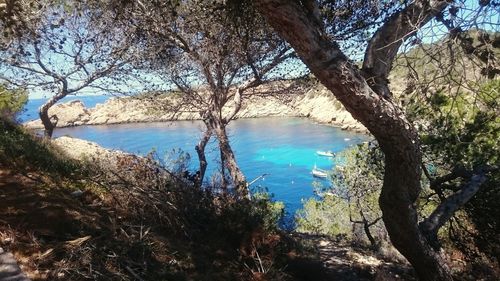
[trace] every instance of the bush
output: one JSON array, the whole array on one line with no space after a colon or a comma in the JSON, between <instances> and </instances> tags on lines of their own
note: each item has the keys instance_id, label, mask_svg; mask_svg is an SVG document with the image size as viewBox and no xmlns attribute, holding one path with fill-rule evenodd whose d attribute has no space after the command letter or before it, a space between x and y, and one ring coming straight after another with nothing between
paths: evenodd
<instances>
[{"instance_id":1,"label":"bush","mask_svg":"<svg viewBox=\"0 0 500 281\"><path fill-rule=\"evenodd\" d=\"M283 216L285 206L280 202L273 202L266 192L255 192L250 200L239 200L212 186L200 188L182 176L183 172L178 169L172 172L166 170L153 152L148 158L139 158L133 155L123 155L116 158L87 159L93 175L91 181L108 190L116 203L120 213L133 218L140 224L172 242L168 251L176 253L178 264L167 270L173 272L186 279L197 280L251 280L255 274L266 276L274 280L277 275L285 274L279 269L285 267L287 243L283 241L278 225ZM183 163L184 156L178 162Z\"/></svg>"},{"instance_id":2,"label":"bush","mask_svg":"<svg viewBox=\"0 0 500 281\"><path fill-rule=\"evenodd\" d=\"M6 85L0 84L0 118L11 120L16 120L17 116L23 109L28 100L28 95L26 91L19 89L8 89Z\"/></svg>"},{"instance_id":3,"label":"bush","mask_svg":"<svg viewBox=\"0 0 500 281\"><path fill-rule=\"evenodd\" d=\"M298 231L308 232L316 234L325 234L331 236L342 236L347 237L353 242L363 244L369 241L372 246L377 247L385 236L385 231L381 222L382 215L377 202L382 185L383 171L383 154L375 143L363 143L337 154L335 161L336 165L331 174L331 186L324 188L320 187L317 194L324 194L321 200L311 199L305 202L304 207L297 215Z\"/></svg>"},{"instance_id":4,"label":"bush","mask_svg":"<svg viewBox=\"0 0 500 281\"><path fill-rule=\"evenodd\" d=\"M323 200L310 199L305 202L303 209L299 210L296 217L297 231L301 232L317 234L325 234L333 237L338 236L351 237L351 223L349 220L349 215L344 211L349 207L346 201L335 196L328 195Z\"/></svg>"},{"instance_id":5,"label":"bush","mask_svg":"<svg viewBox=\"0 0 500 281\"><path fill-rule=\"evenodd\" d=\"M28 171L32 170L50 173L56 175L70 176L81 170L81 166L76 162L65 157L63 153L51 145L50 142L43 140L19 127L11 121L6 119L0 118L0 164L20 171Z\"/></svg>"}]
</instances>

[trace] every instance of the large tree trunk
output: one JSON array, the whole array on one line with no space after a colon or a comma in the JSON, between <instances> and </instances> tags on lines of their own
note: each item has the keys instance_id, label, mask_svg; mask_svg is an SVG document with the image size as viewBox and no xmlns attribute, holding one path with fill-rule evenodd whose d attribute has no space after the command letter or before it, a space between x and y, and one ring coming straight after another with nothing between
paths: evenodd
<instances>
[{"instance_id":1,"label":"large tree trunk","mask_svg":"<svg viewBox=\"0 0 500 281\"><path fill-rule=\"evenodd\" d=\"M322 83L328 88L353 116L369 129L376 138L385 154L385 175L380 201L384 221L391 239L395 246L412 264L421 280L452 280L451 275L439 255L431 248L418 229L415 202L420 191L421 157L418 134L407 120L400 108L389 100L376 93L367 83L359 70L342 52L336 42L331 42L324 33L319 20L311 18L313 13L304 9L300 2L280 0L257 0L259 9L279 34L290 43L302 60Z\"/></svg>"},{"instance_id":2,"label":"large tree trunk","mask_svg":"<svg viewBox=\"0 0 500 281\"><path fill-rule=\"evenodd\" d=\"M224 164L230 175L233 184L238 196L242 198L246 198L249 194L245 176L240 169L238 165L233 151L230 145L228 137L224 126L218 126L214 129L217 136L219 143L221 154L224 160Z\"/></svg>"},{"instance_id":3,"label":"large tree trunk","mask_svg":"<svg viewBox=\"0 0 500 281\"><path fill-rule=\"evenodd\" d=\"M401 151L398 152L386 147L384 150L386 160L385 165L384 183L379 201L383 214L383 219L392 243L408 260L414 268L420 280L453 280L446 264L439 254L431 246L422 234L418 228L417 213L415 207L416 195L406 188L420 186L420 170L415 167L414 162L420 163L420 159L414 159L410 158ZM416 153L408 153L416 156Z\"/></svg>"}]
</instances>

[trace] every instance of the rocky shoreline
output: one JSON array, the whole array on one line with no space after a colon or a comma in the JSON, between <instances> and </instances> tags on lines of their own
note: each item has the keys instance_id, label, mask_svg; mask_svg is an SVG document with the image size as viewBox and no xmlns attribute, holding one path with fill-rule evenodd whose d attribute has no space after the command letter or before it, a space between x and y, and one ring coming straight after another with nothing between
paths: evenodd
<instances>
[{"instance_id":1,"label":"rocky shoreline","mask_svg":"<svg viewBox=\"0 0 500 281\"><path fill-rule=\"evenodd\" d=\"M101 180L105 179L109 182L119 183L136 184L140 186L158 186L161 182L165 183L174 178L172 173L166 170L155 161L154 159L137 155L114 149L107 149L94 142L66 136L62 136L52 140L52 144L58 147L68 158L76 160L86 164L87 168L94 167L95 173L100 175Z\"/></svg>"},{"instance_id":2,"label":"rocky shoreline","mask_svg":"<svg viewBox=\"0 0 500 281\"><path fill-rule=\"evenodd\" d=\"M93 108L88 108L79 100L58 104L49 110L49 115L56 115L58 119L57 127L66 127L86 125L103 125L131 123L164 122L178 120L200 120L199 112L187 109L180 110L174 115L162 109L164 105L171 101L166 98L146 98L124 97L122 98L112 98L102 104L98 104ZM305 93L291 96L271 97L272 98L254 97L244 102L236 118L282 117L306 117L323 124L327 124L347 130L367 133L366 128L352 117L335 98L329 91L321 87L313 87ZM34 120L24 124L27 128L39 129L43 128L41 120ZM225 111L231 112L231 105Z\"/></svg>"}]
</instances>

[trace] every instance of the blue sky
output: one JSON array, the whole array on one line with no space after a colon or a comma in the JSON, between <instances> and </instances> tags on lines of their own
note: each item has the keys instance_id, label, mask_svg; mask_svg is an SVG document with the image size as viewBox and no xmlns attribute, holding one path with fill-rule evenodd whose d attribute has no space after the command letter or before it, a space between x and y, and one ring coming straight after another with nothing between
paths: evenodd
<instances>
[{"instance_id":1,"label":"blue sky","mask_svg":"<svg viewBox=\"0 0 500 281\"><path fill-rule=\"evenodd\" d=\"M481 23L481 26L472 24L473 27L485 29L491 31L498 31L499 21L499 13L494 11L489 14L476 14L475 12L479 7L478 0L466 0L462 5L460 18L472 19L476 18L478 23ZM447 34L446 28L440 23L436 21L432 21L421 29L417 36L422 39L422 43L432 43L437 41ZM142 87L141 82L131 80L122 87L122 92L131 92L129 93L139 92ZM30 99L36 99L49 97L53 94L39 88L34 88L30 90ZM98 89L88 88L75 93L80 96L102 95L106 93ZM291 67L292 70L289 76L296 76L300 73L306 73L307 71L306 67L299 62L295 67ZM157 84L164 84L163 88L170 88L160 78L151 74L146 74L143 78ZM61 65L61 67L65 67L66 63L61 59L57 59L56 63ZM283 69L290 69L288 66ZM470 27L470 22L466 24Z\"/></svg>"}]
</instances>

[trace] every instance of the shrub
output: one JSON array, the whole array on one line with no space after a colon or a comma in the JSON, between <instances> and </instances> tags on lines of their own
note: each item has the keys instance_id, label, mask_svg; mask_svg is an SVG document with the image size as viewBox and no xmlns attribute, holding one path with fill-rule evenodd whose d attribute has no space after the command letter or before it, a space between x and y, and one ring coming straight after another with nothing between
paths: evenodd
<instances>
[{"instance_id":1,"label":"shrub","mask_svg":"<svg viewBox=\"0 0 500 281\"><path fill-rule=\"evenodd\" d=\"M312 198L306 201L303 208L298 212L296 217L297 231L316 234L325 234L331 236L338 236L351 237L351 224L349 220L349 215L345 211L348 207L348 203L344 200L337 197L328 195L324 199L320 200Z\"/></svg>"},{"instance_id":2,"label":"shrub","mask_svg":"<svg viewBox=\"0 0 500 281\"><path fill-rule=\"evenodd\" d=\"M69 176L76 173L81 170L81 166L77 162L67 159L61 151L54 147L47 141L41 139L18 126L11 121L6 119L0 118L0 164L20 171L33 170L50 173L56 175Z\"/></svg>"},{"instance_id":3,"label":"shrub","mask_svg":"<svg viewBox=\"0 0 500 281\"><path fill-rule=\"evenodd\" d=\"M6 85L0 84L0 118L11 120L16 120L17 116L23 109L28 100L28 95L26 91L21 89L9 89Z\"/></svg>"},{"instance_id":4,"label":"shrub","mask_svg":"<svg viewBox=\"0 0 500 281\"><path fill-rule=\"evenodd\" d=\"M377 201L382 185L383 169L383 155L375 143L363 143L337 154L335 161L336 165L331 174L331 186L326 188L320 187L318 193L323 195L322 199L311 199L305 202L303 209L299 211L296 218L299 231L308 232L316 234L325 234L331 236L346 236L354 242L363 243L368 240L372 246L377 246L384 237L383 225L381 223L381 212L378 206Z\"/></svg>"}]
</instances>

